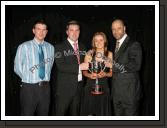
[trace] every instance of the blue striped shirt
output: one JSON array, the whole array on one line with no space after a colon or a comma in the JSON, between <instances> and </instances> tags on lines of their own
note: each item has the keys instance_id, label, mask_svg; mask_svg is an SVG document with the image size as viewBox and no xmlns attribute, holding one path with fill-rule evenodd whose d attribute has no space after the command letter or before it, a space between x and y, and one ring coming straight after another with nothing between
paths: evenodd
<instances>
[{"instance_id":1,"label":"blue striped shirt","mask_svg":"<svg viewBox=\"0 0 167 128\"><path fill-rule=\"evenodd\" d=\"M17 75L22 79L22 82L29 83L37 83L41 81L46 81L50 81L50 77L51 71L53 65L54 59L54 47L49 43L45 41L42 42L42 47L44 54L45 72L45 78L42 80L39 78L38 73L39 65L40 67L39 60L39 53L38 55L39 48L38 44L39 44L35 39L28 41L27 41L23 43L18 47L14 62L14 70Z\"/></svg>"}]
</instances>

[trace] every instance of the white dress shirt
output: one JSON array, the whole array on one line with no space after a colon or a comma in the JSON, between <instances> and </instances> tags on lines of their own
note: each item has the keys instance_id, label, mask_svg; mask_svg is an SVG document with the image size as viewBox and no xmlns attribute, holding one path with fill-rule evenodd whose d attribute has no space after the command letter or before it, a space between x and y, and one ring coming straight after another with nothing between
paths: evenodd
<instances>
[{"instance_id":1,"label":"white dress shirt","mask_svg":"<svg viewBox=\"0 0 167 128\"><path fill-rule=\"evenodd\" d=\"M127 36L126 32L123 37L120 39L116 41L119 42L119 48L120 48Z\"/></svg>"}]
</instances>

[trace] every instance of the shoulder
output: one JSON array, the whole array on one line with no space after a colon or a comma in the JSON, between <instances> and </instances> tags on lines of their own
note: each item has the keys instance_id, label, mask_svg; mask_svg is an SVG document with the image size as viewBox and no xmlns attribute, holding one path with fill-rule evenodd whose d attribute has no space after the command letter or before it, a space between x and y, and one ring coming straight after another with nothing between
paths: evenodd
<instances>
[{"instance_id":1,"label":"shoulder","mask_svg":"<svg viewBox=\"0 0 167 128\"><path fill-rule=\"evenodd\" d=\"M94 51L91 49L87 51L86 56L91 57L92 58Z\"/></svg>"},{"instance_id":2,"label":"shoulder","mask_svg":"<svg viewBox=\"0 0 167 128\"><path fill-rule=\"evenodd\" d=\"M87 55L92 56L93 56L94 51L95 50L91 49L87 51Z\"/></svg>"},{"instance_id":3,"label":"shoulder","mask_svg":"<svg viewBox=\"0 0 167 128\"><path fill-rule=\"evenodd\" d=\"M56 48L59 47L57 48L64 47L68 44L66 43L70 43L66 40L63 41L55 43L55 48Z\"/></svg>"},{"instance_id":4,"label":"shoulder","mask_svg":"<svg viewBox=\"0 0 167 128\"><path fill-rule=\"evenodd\" d=\"M131 39L129 48L132 49L134 50L132 51L137 50L135 51L142 49L142 46L141 45L138 41L132 40Z\"/></svg>"},{"instance_id":5,"label":"shoulder","mask_svg":"<svg viewBox=\"0 0 167 128\"><path fill-rule=\"evenodd\" d=\"M128 48L129 53L133 52L131 53L137 53L141 54L142 52L142 47L141 43L131 38L130 40L129 38L129 44L127 50Z\"/></svg>"},{"instance_id":6,"label":"shoulder","mask_svg":"<svg viewBox=\"0 0 167 128\"><path fill-rule=\"evenodd\" d=\"M63 42L59 42L55 44L55 49L60 49L58 50L65 48L66 47L66 43L68 42L64 41Z\"/></svg>"},{"instance_id":7,"label":"shoulder","mask_svg":"<svg viewBox=\"0 0 167 128\"><path fill-rule=\"evenodd\" d=\"M133 38L131 38L128 36L127 38L130 46L134 46L135 45L140 46L141 44Z\"/></svg>"},{"instance_id":8,"label":"shoulder","mask_svg":"<svg viewBox=\"0 0 167 128\"><path fill-rule=\"evenodd\" d=\"M90 51L89 49L85 56L85 60L88 62L90 62L92 60L93 50L91 49Z\"/></svg>"},{"instance_id":9,"label":"shoulder","mask_svg":"<svg viewBox=\"0 0 167 128\"><path fill-rule=\"evenodd\" d=\"M65 53L63 52L68 50L68 46L67 43L69 42L65 41L61 41L63 42L56 42L54 46L55 48L55 52L58 52Z\"/></svg>"},{"instance_id":10,"label":"shoulder","mask_svg":"<svg viewBox=\"0 0 167 128\"><path fill-rule=\"evenodd\" d=\"M45 40L46 45L51 48L55 48L54 47L50 42L46 42Z\"/></svg>"},{"instance_id":11,"label":"shoulder","mask_svg":"<svg viewBox=\"0 0 167 128\"><path fill-rule=\"evenodd\" d=\"M32 44L32 40L28 40L30 41L26 41L22 43L17 47L19 48L27 48L31 46Z\"/></svg>"}]
</instances>

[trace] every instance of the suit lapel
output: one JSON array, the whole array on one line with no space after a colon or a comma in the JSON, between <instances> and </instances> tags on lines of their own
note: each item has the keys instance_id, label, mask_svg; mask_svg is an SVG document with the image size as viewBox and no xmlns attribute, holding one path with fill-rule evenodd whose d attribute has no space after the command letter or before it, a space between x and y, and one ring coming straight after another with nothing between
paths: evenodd
<instances>
[{"instance_id":1,"label":"suit lapel","mask_svg":"<svg viewBox=\"0 0 167 128\"><path fill-rule=\"evenodd\" d=\"M80 57L80 62L82 63L84 61L85 53L83 52L86 52L85 49L84 45L81 43L78 44L79 46L80 55L79 53Z\"/></svg>"},{"instance_id":2,"label":"suit lapel","mask_svg":"<svg viewBox=\"0 0 167 128\"><path fill-rule=\"evenodd\" d=\"M127 36L123 43L116 54L115 55L114 60L118 59L118 58L124 51L128 45L129 43L128 44L129 40L129 37Z\"/></svg>"},{"instance_id":3,"label":"suit lapel","mask_svg":"<svg viewBox=\"0 0 167 128\"><path fill-rule=\"evenodd\" d=\"M69 41L67 39L65 43L66 45L68 50L70 50L74 51L74 50Z\"/></svg>"},{"instance_id":4,"label":"suit lapel","mask_svg":"<svg viewBox=\"0 0 167 128\"><path fill-rule=\"evenodd\" d=\"M74 50L69 41L68 40L65 42L67 45L67 46L69 49L74 51ZM78 47L81 52L83 49L83 45L80 44L80 42L78 42Z\"/></svg>"}]
</instances>

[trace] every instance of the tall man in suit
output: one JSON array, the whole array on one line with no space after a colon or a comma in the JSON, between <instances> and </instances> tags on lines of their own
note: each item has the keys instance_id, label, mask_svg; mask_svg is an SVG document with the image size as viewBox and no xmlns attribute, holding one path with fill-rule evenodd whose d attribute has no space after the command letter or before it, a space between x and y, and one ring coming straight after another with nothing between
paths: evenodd
<instances>
[{"instance_id":1,"label":"tall man in suit","mask_svg":"<svg viewBox=\"0 0 167 128\"><path fill-rule=\"evenodd\" d=\"M85 48L78 40L80 32L80 27L78 22L76 21L71 21L67 23L66 29L67 39L63 42L62 43L55 46L56 50L55 59L57 70L55 94L55 104L56 115L60 116L67 115L77 116L79 115L80 103L80 99L83 81L82 72L80 71L89 69L88 68L88 63L82 63L84 59L84 53L80 51L85 51Z\"/></svg>"},{"instance_id":2,"label":"tall man in suit","mask_svg":"<svg viewBox=\"0 0 167 128\"><path fill-rule=\"evenodd\" d=\"M114 108L114 112L116 116L131 116L138 115L138 111L139 101L141 93L140 82L139 75L139 71L141 66L142 56L142 52L141 47L139 43L135 41L132 41L128 35L126 33L126 28L123 21L119 19L115 19L112 23L111 27L113 36L115 37L116 41L115 55L114 56L113 67L112 92Z\"/></svg>"}]
</instances>

